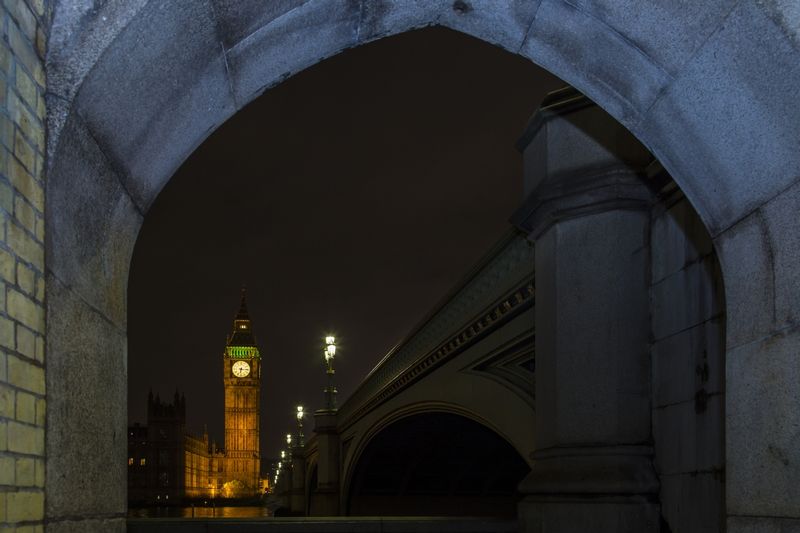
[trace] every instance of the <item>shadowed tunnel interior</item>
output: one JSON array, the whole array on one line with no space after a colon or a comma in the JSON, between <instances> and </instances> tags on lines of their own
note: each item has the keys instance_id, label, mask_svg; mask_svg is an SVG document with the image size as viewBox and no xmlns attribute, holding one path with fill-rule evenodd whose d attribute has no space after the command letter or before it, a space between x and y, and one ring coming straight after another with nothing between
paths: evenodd
<instances>
[{"instance_id":1,"label":"shadowed tunnel interior","mask_svg":"<svg viewBox=\"0 0 800 533\"><path fill-rule=\"evenodd\" d=\"M413 515L464 516L516 516L517 486L530 469L523 459L508 442L487 427L460 415L437 412L410 416L393 423L381 431L369 442L357 464L351 482L348 500L348 514L395 516Z\"/></svg>"}]
</instances>

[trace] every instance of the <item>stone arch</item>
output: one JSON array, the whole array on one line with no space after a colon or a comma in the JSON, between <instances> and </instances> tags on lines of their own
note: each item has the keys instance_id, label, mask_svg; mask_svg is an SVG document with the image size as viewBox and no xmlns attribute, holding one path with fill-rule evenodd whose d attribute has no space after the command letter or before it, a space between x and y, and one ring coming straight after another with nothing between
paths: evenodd
<instances>
[{"instance_id":1,"label":"stone arch","mask_svg":"<svg viewBox=\"0 0 800 533\"><path fill-rule=\"evenodd\" d=\"M727 315L727 509L729 530L799 518L800 503L791 497L800 457L794 443L797 437L800 360L793 356L800 344L798 258L800 195L800 110L794 105L800 80L800 17L788 4L702 1L686 6L604 0L505 2L478 0L463 2L287 2L259 11L256 4L209 0L187 3L125 2L86 8L63 0L55 3L47 63L48 162L46 186L47 366L47 457L46 515L49 523L86 518L86 527L107 528L109 519L120 527L125 506L124 455L127 272L135 238L147 208L180 163L213 130L260 93L306 67L344 49L421 26L447 26L522 55L578 88L626 126L655 154L686 193L715 240L725 280ZM105 486L103 493L72 491L77 479L85 486Z\"/></svg>"},{"instance_id":2,"label":"stone arch","mask_svg":"<svg viewBox=\"0 0 800 533\"><path fill-rule=\"evenodd\" d=\"M363 514L365 509L384 515L421 514L450 515L476 515L515 516L517 497L516 487L529 470L527 463L509 441L473 417L451 410L429 409L409 412L381 425L362 441L358 457L350 466L347 487L342 493L345 515Z\"/></svg>"},{"instance_id":3,"label":"stone arch","mask_svg":"<svg viewBox=\"0 0 800 533\"><path fill-rule=\"evenodd\" d=\"M522 443L516 442L490 421L462 406L451 403L443 402L423 401L401 407L384 416L375 424L358 433L348 445L347 452L342 458L341 468L342 476L342 496L349 494L354 469L366 448L375 437L391 425L405 418L428 413L442 413L455 415L472 421L485 427L510 444L517 453L524 457L526 452Z\"/></svg>"}]
</instances>

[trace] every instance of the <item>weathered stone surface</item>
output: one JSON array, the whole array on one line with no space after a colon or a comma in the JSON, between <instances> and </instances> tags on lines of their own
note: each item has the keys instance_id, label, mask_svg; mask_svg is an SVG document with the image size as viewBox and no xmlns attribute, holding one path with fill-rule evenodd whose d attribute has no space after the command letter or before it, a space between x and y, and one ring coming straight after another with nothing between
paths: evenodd
<instances>
[{"instance_id":1,"label":"weathered stone surface","mask_svg":"<svg viewBox=\"0 0 800 533\"><path fill-rule=\"evenodd\" d=\"M54 113L54 100L60 99L65 102L71 102L85 77L109 45L136 15L147 0L111 0L102 2L76 1L64 1L54 2L54 16L50 31L48 53L46 60L47 77L48 155L51 155L58 141L63 123L50 120L50 116L54 114L66 117L68 110Z\"/></svg>"},{"instance_id":2,"label":"weathered stone surface","mask_svg":"<svg viewBox=\"0 0 800 533\"><path fill-rule=\"evenodd\" d=\"M517 53L525 38L535 15L539 7L539 0L468 0L461 2L452 1L447 3L446 7L438 18L438 23L456 30L463 32L501 47L512 52Z\"/></svg>"},{"instance_id":3,"label":"weathered stone surface","mask_svg":"<svg viewBox=\"0 0 800 533\"><path fill-rule=\"evenodd\" d=\"M568 82L597 102L608 112L627 126L638 123L642 114L649 108L671 79L666 71L649 57L645 55L619 32L601 20L563 0L543 0L538 10L525 42L520 50L521 54Z\"/></svg>"},{"instance_id":4,"label":"weathered stone surface","mask_svg":"<svg viewBox=\"0 0 800 533\"><path fill-rule=\"evenodd\" d=\"M763 207L763 218L769 233L769 239L773 253L773 261L775 292L775 321L777 326L800 323L800 184L799 182Z\"/></svg>"},{"instance_id":5,"label":"weathered stone surface","mask_svg":"<svg viewBox=\"0 0 800 533\"><path fill-rule=\"evenodd\" d=\"M653 337L658 340L692 327L720 314L723 310L721 279L716 262L712 256L706 256L702 261L689 264L684 268L652 286Z\"/></svg>"},{"instance_id":6,"label":"weathered stone surface","mask_svg":"<svg viewBox=\"0 0 800 533\"><path fill-rule=\"evenodd\" d=\"M661 407L671 404L692 400L702 391L706 394L721 393L724 389L724 318L720 317L661 340L653 345L653 399L654 407Z\"/></svg>"},{"instance_id":7,"label":"weathered stone surface","mask_svg":"<svg viewBox=\"0 0 800 533\"><path fill-rule=\"evenodd\" d=\"M760 337L770 331L773 322L774 304L773 249L766 238L767 228L760 214L757 212L717 237L715 241L724 278L727 325L727 334L726 345L728 350L741 344Z\"/></svg>"},{"instance_id":8,"label":"weathered stone surface","mask_svg":"<svg viewBox=\"0 0 800 533\"><path fill-rule=\"evenodd\" d=\"M221 40L226 48L232 48L239 42L264 26L273 23L280 24L280 19L288 13L308 2L308 0L271 0L267 2L260 0L211 0L216 18Z\"/></svg>"},{"instance_id":9,"label":"weathered stone surface","mask_svg":"<svg viewBox=\"0 0 800 533\"><path fill-rule=\"evenodd\" d=\"M578 0L571 2L579 9L603 21L618 32L644 55L652 59L669 73L675 74L681 67L718 27L737 2L733 0L720 0L712 2L697 2L687 3L661 2L657 0Z\"/></svg>"},{"instance_id":10,"label":"weathered stone surface","mask_svg":"<svg viewBox=\"0 0 800 533\"><path fill-rule=\"evenodd\" d=\"M241 107L270 87L309 66L344 49L355 45L358 41L358 30L360 11L358 2L331 3L320 0L311 0L288 12L277 20L260 28L238 43L227 55L237 105ZM279 48L281 53L275 53Z\"/></svg>"},{"instance_id":11,"label":"weathered stone surface","mask_svg":"<svg viewBox=\"0 0 800 533\"><path fill-rule=\"evenodd\" d=\"M718 489L722 481L722 473L698 472L693 473L660 476L661 487L660 491L661 513L672 532L680 532L717 533L724 530L723 523L724 493Z\"/></svg>"},{"instance_id":12,"label":"weathered stone surface","mask_svg":"<svg viewBox=\"0 0 800 533\"><path fill-rule=\"evenodd\" d=\"M137 205L145 211L177 167L205 137L234 112L223 50L217 39L215 22L209 1L148 3L109 47L84 82L75 100L76 112L84 118L103 151L112 161Z\"/></svg>"},{"instance_id":13,"label":"weathered stone surface","mask_svg":"<svg viewBox=\"0 0 800 533\"><path fill-rule=\"evenodd\" d=\"M126 301L128 270L136 236L143 220L115 173L87 130L74 116L66 127L56 162L47 181L47 230L48 270L121 328L125 327L127 310ZM63 157L66 152L74 157Z\"/></svg>"},{"instance_id":14,"label":"weathered stone surface","mask_svg":"<svg viewBox=\"0 0 800 533\"><path fill-rule=\"evenodd\" d=\"M653 437L656 443L656 468L660 474L677 474L716 470L721 470L724 464L723 397L718 394L703 399L702 403L689 401L658 409L654 412L653 425Z\"/></svg>"},{"instance_id":15,"label":"weathered stone surface","mask_svg":"<svg viewBox=\"0 0 800 533\"><path fill-rule=\"evenodd\" d=\"M796 445L800 426L800 362L797 347L800 343L800 332L795 328L729 350L727 356L726 452L727 456L727 507L730 514L737 515L792 517L800 517L800 501L797 497L797 488L800 484L800 448Z\"/></svg>"},{"instance_id":16,"label":"weathered stone surface","mask_svg":"<svg viewBox=\"0 0 800 533\"><path fill-rule=\"evenodd\" d=\"M713 34L649 111L642 129L647 142L693 203L713 236L725 229L796 180L800 159L797 140L800 136L800 107L793 104L800 95L800 64L797 60L797 49L758 3L741 2L730 15L721 29Z\"/></svg>"},{"instance_id":17,"label":"weathered stone surface","mask_svg":"<svg viewBox=\"0 0 800 533\"><path fill-rule=\"evenodd\" d=\"M659 210L654 216L652 224L652 282L656 283L684 268L687 264L695 262L703 256L710 254L713 249L713 243L704 225L687 199L683 198L664 210Z\"/></svg>"},{"instance_id":18,"label":"weathered stone surface","mask_svg":"<svg viewBox=\"0 0 800 533\"><path fill-rule=\"evenodd\" d=\"M126 508L127 396L126 332L112 325L109 319L99 313L53 276L48 274L47 282L48 328L47 344L48 356L47 374L48 390L46 461L46 513L49 520L80 516L123 516ZM76 487L95 487L95 489L76 490Z\"/></svg>"}]
</instances>

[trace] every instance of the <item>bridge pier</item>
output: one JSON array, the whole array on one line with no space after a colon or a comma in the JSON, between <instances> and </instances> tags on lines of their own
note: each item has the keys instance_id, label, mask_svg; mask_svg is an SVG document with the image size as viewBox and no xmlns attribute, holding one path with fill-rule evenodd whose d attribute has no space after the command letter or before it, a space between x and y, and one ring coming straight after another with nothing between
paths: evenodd
<instances>
[{"instance_id":1,"label":"bridge pier","mask_svg":"<svg viewBox=\"0 0 800 533\"><path fill-rule=\"evenodd\" d=\"M544 105L523 138L527 202L515 215L515 222L535 239L536 305L536 444L531 472L519 486L525 497L519 508L523 532L596 533L659 532L658 480L653 465L651 440L648 277L649 267L649 211L652 195L643 176L649 159L644 148L621 126L585 98L567 94Z\"/></svg>"},{"instance_id":2,"label":"bridge pier","mask_svg":"<svg viewBox=\"0 0 800 533\"><path fill-rule=\"evenodd\" d=\"M309 487L312 494L313 508L308 511L315 516L340 516L340 478L339 474L341 469L339 451L339 436L337 428L337 409L323 409L314 412L315 426L315 431L317 438L318 457L317 462L317 487Z\"/></svg>"}]
</instances>

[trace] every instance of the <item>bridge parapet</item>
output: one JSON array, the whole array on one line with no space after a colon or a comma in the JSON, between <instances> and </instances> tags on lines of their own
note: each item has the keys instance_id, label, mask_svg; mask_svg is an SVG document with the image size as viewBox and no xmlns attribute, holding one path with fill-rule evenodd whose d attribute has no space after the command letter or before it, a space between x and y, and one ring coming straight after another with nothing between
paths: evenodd
<instances>
[{"instance_id":1,"label":"bridge parapet","mask_svg":"<svg viewBox=\"0 0 800 533\"><path fill-rule=\"evenodd\" d=\"M358 388L339 409L338 424L340 428L346 427L420 378L523 310L533 305L534 297L533 269L535 249L524 233L515 229L508 233L422 321L378 363Z\"/></svg>"}]
</instances>

